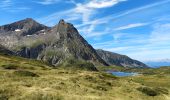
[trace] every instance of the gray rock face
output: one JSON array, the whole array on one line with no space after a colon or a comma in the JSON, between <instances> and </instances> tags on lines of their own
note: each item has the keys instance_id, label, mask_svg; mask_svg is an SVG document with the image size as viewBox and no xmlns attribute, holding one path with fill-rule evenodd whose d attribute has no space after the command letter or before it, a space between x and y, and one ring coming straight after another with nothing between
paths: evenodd
<instances>
[{"instance_id":1,"label":"gray rock face","mask_svg":"<svg viewBox=\"0 0 170 100\"><path fill-rule=\"evenodd\" d=\"M59 24L53 27L48 34L50 34L49 37L50 40L48 44L46 44L46 47L38 58L49 62L53 64L54 65L56 65L62 62L63 60L71 58L75 59L88 61L94 63L94 64L107 65L98 55L91 45L89 45L85 39L79 34L77 30L72 24L64 22L64 20L60 20Z\"/></svg>"},{"instance_id":2,"label":"gray rock face","mask_svg":"<svg viewBox=\"0 0 170 100\"><path fill-rule=\"evenodd\" d=\"M39 45L35 47L30 47L32 48L28 47L23 47L18 51L16 53L17 55L27 58L37 59L38 55L43 51L44 47L44 45L42 44L40 45Z\"/></svg>"},{"instance_id":3,"label":"gray rock face","mask_svg":"<svg viewBox=\"0 0 170 100\"><path fill-rule=\"evenodd\" d=\"M11 51L5 48L4 46L0 45L0 54L15 55L14 52Z\"/></svg>"},{"instance_id":4,"label":"gray rock face","mask_svg":"<svg viewBox=\"0 0 170 100\"><path fill-rule=\"evenodd\" d=\"M13 51L18 55L23 57L36 59L45 61L51 63L49 64L57 65L68 59L72 58L73 59L82 60L86 61L91 62L96 65L107 65L104 60L100 58L100 57L96 52L94 48L90 45L87 42L78 32L76 28L71 24L67 23L63 20L59 20L61 21L55 26L51 28L49 28L43 25L39 24L33 20L31 19L27 19L25 20L24 20L7 25L1 26L0 29L0 44L1 44ZM22 30L28 30L26 31L22 32L24 31ZM6 41L6 43L3 42Z\"/></svg>"},{"instance_id":5,"label":"gray rock face","mask_svg":"<svg viewBox=\"0 0 170 100\"><path fill-rule=\"evenodd\" d=\"M35 36L40 33L44 31L45 30L51 29L50 28L44 25L40 24L34 20L30 18L28 18L20 21L5 25L1 26L0 27L0 44L1 44L10 49L14 49L15 47L15 49L19 47L21 47L26 44L30 44L36 40L33 40L33 37L30 39L29 37L34 35L35 38L34 39L36 38Z\"/></svg>"},{"instance_id":6,"label":"gray rock face","mask_svg":"<svg viewBox=\"0 0 170 100\"><path fill-rule=\"evenodd\" d=\"M28 18L17 22L11 23L13 24L4 25L0 27L0 32L1 36L3 34L14 34L14 33L18 35L26 36L27 35L31 35L38 31L42 30L43 29L47 29L48 27L38 23L34 20L30 18Z\"/></svg>"},{"instance_id":7,"label":"gray rock face","mask_svg":"<svg viewBox=\"0 0 170 100\"><path fill-rule=\"evenodd\" d=\"M99 49L97 50L96 50L99 55L104 61L110 65L115 65L124 67L137 68L147 68L148 66L143 63L136 60L134 60L128 57L129 56L122 55L115 53L107 51L106 51Z\"/></svg>"}]
</instances>

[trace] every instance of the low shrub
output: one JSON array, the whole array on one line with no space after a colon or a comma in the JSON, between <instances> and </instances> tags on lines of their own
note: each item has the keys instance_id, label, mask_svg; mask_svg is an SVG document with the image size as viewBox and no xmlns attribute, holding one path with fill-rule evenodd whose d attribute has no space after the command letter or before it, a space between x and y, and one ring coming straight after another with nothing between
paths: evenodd
<instances>
[{"instance_id":1,"label":"low shrub","mask_svg":"<svg viewBox=\"0 0 170 100\"><path fill-rule=\"evenodd\" d=\"M1 66L5 69L17 69L19 67L17 65L13 64L9 64L5 65L3 65Z\"/></svg>"},{"instance_id":2,"label":"low shrub","mask_svg":"<svg viewBox=\"0 0 170 100\"><path fill-rule=\"evenodd\" d=\"M32 72L28 71L20 70L16 70L18 71L14 71L14 74L18 76L33 77L37 77L40 76Z\"/></svg>"},{"instance_id":3,"label":"low shrub","mask_svg":"<svg viewBox=\"0 0 170 100\"><path fill-rule=\"evenodd\" d=\"M159 92L156 90L149 87L140 87L138 88L137 89L137 90L149 96L155 96L159 95Z\"/></svg>"}]
</instances>

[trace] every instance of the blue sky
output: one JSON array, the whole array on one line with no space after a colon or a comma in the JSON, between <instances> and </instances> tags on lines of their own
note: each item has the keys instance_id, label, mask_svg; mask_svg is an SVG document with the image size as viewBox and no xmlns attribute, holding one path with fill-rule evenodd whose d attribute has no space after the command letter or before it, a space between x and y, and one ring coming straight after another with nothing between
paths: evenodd
<instances>
[{"instance_id":1,"label":"blue sky","mask_svg":"<svg viewBox=\"0 0 170 100\"><path fill-rule=\"evenodd\" d=\"M73 24L78 29L80 33L94 48L98 49L102 49L130 56L132 58L143 61L152 60L166 59L170 59L170 0L0 0L0 25L2 25L26 18L32 18L48 26L53 26L58 23L59 19L64 19L69 22Z\"/></svg>"}]
</instances>

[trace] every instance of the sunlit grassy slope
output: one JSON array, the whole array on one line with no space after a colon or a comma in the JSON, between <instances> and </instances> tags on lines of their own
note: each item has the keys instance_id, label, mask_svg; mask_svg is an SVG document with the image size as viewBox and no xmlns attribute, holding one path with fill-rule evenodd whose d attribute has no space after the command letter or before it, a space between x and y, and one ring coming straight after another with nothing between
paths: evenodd
<instances>
[{"instance_id":1,"label":"sunlit grassy slope","mask_svg":"<svg viewBox=\"0 0 170 100\"><path fill-rule=\"evenodd\" d=\"M117 77L107 74L103 72L90 71L60 68L54 68L44 63L39 61L31 60L26 59L17 57L13 57L5 55L0 55L0 100L170 100L170 68L151 69L148 72L145 68L141 71L144 75L135 76L131 77Z\"/></svg>"}]
</instances>

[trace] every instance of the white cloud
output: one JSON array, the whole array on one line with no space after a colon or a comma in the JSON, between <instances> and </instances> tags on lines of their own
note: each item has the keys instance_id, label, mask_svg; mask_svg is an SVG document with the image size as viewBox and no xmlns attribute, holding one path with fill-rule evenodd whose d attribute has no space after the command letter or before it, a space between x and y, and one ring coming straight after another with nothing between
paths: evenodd
<instances>
[{"instance_id":1,"label":"white cloud","mask_svg":"<svg viewBox=\"0 0 170 100\"><path fill-rule=\"evenodd\" d=\"M94 20L91 20L91 17L97 13L98 13L97 10L98 9L104 8L116 5L118 3L127 0L99 0L101 1L96 0L92 0L85 3L77 3L73 0L71 0L72 4L76 5L75 6L75 7L69 10L58 12L52 14L46 17L38 19L38 20L44 24L49 24L47 25L52 26L56 24L59 19L65 19L66 21L70 21L79 20L83 23L75 26L79 29L79 32L88 38L92 37L101 36L105 34L108 34L109 30L107 29L106 29L102 31L95 31L96 26L107 22L111 17L109 19L108 17L102 18L98 20L99 19ZM95 5L97 6L94 6Z\"/></svg>"},{"instance_id":2,"label":"white cloud","mask_svg":"<svg viewBox=\"0 0 170 100\"><path fill-rule=\"evenodd\" d=\"M11 0L2 0L4 1L0 1L0 9L10 12L18 12L27 10L31 9L31 8L24 6L21 5L20 7L19 4L18 4L15 2Z\"/></svg>"},{"instance_id":3,"label":"white cloud","mask_svg":"<svg viewBox=\"0 0 170 100\"><path fill-rule=\"evenodd\" d=\"M120 2L125 1L127 0L99 0L101 1L97 0L93 0L87 4L86 7L91 8L101 8L110 7Z\"/></svg>"},{"instance_id":4,"label":"white cloud","mask_svg":"<svg viewBox=\"0 0 170 100\"><path fill-rule=\"evenodd\" d=\"M93 21L90 19L94 14L98 13L96 9L103 8L114 6L114 5L120 3L118 2L126 1L124 0L99 0L101 1L95 0L89 0L88 2L84 3L78 3L73 0L70 0L71 3L75 5L75 7L69 10L58 12L52 14L46 17L38 19L40 20L42 19L46 19L46 20L41 21L44 23L44 21L49 20L48 22L53 24L54 26L54 22L57 20L60 20L58 19L59 17L57 16L62 16L67 21L68 18L70 22L70 18L72 21L75 20L80 19L82 21L82 25L81 26L88 24L92 24L95 22L91 23ZM57 1L55 0L47 0L49 1L40 2L38 3L42 3L46 4L50 3L50 4L55 1ZM98 5L96 6L91 6L93 5ZM109 2L109 6L108 4ZM50 18L48 19L46 18ZM57 0L58 1L60 0Z\"/></svg>"},{"instance_id":5,"label":"white cloud","mask_svg":"<svg viewBox=\"0 0 170 100\"><path fill-rule=\"evenodd\" d=\"M168 47L157 45L148 44L144 45L140 45L128 46L123 46L109 47L105 47L101 46L100 48L105 50L118 53L122 54L127 55L132 58L135 59L142 61L152 60L157 59L161 59L170 58L169 56L170 46L166 46Z\"/></svg>"},{"instance_id":6,"label":"white cloud","mask_svg":"<svg viewBox=\"0 0 170 100\"><path fill-rule=\"evenodd\" d=\"M91 14L96 12L92 9L90 8L88 8L82 4L77 4L75 9L74 10L75 13L80 14L82 15L79 15L83 17L82 18L83 23L85 23L89 21L90 17Z\"/></svg>"},{"instance_id":7,"label":"white cloud","mask_svg":"<svg viewBox=\"0 0 170 100\"><path fill-rule=\"evenodd\" d=\"M128 46L126 47L118 47L114 48L116 47L112 48L105 48L105 50L110 51L118 52L126 50L131 48L133 47Z\"/></svg>"},{"instance_id":8,"label":"white cloud","mask_svg":"<svg viewBox=\"0 0 170 100\"><path fill-rule=\"evenodd\" d=\"M170 0L164 0L166 1L162 1L151 4L137 8L132 9L116 15L112 15L110 16L114 16L113 19L120 18L120 17L132 14L143 11L150 8L155 7L160 5L169 3L170 1Z\"/></svg>"},{"instance_id":9,"label":"white cloud","mask_svg":"<svg viewBox=\"0 0 170 100\"><path fill-rule=\"evenodd\" d=\"M170 23L162 24L156 23L158 24L153 25L153 30L150 37L150 42L153 44L168 43L170 44Z\"/></svg>"},{"instance_id":10,"label":"white cloud","mask_svg":"<svg viewBox=\"0 0 170 100\"><path fill-rule=\"evenodd\" d=\"M97 20L91 20L76 26L79 28L80 27L85 28L83 27L87 27L86 29L89 29L89 27L86 26L88 25L90 26L94 24L94 21L95 21L99 22L94 25L98 25L110 22L117 23L116 21L120 19L120 17L121 17L125 18L122 16L125 16L137 13L141 11L146 11L146 9L150 9L150 8L154 7L170 2L170 0L166 0L168 1L163 1L151 4L141 7L133 9L123 12L115 14L110 15L105 17L96 19ZM151 21L148 23L142 23L138 21L134 21L132 24L128 24L124 26L116 28L116 26L112 27L109 27L107 24L107 28L113 29L106 33L114 33L114 31L119 30L123 30L125 29L138 27L150 24L151 23L153 22ZM107 35L103 33L102 35L101 32L98 32L96 33L95 31L94 34L96 35L91 35L94 33L93 32L90 33L92 38L92 36L95 36L93 37L97 36L97 33L98 33L99 37L100 36L105 35ZM85 35L87 35L86 33ZM132 20L133 22L133 19ZM115 29L117 30L114 30Z\"/></svg>"},{"instance_id":11,"label":"white cloud","mask_svg":"<svg viewBox=\"0 0 170 100\"><path fill-rule=\"evenodd\" d=\"M2 0L4 1L0 1L0 8L5 9L9 7L13 4L11 0Z\"/></svg>"},{"instance_id":12,"label":"white cloud","mask_svg":"<svg viewBox=\"0 0 170 100\"><path fill-rule=\"evenodd\" d=\"M99 0L101 1L97 0L93 0L89 1L90 2L83 4L79 4L81 3L76 4L75 12L83 14L82 15L83 19L83 23L85 23L89 22L90 16L96 12L96 9L103 8L105 8L113 6L123 1L127 1L125 0Z\"/></svg>"},{"instance_id":13,"label":"white cloud","mask_svg":"<svg viewBox=\"0 0 170 100\"><path fill-rule=\"evenodd\" d=\"M86 22L87 23L83 23L79 25L76 26L79 27L85 27L87 25L92 25L94 21L96 21L99 23L95 25L97 25L110 22L116 23L120 23L121 20L120 19L121 17L126 18L127 18L126 16L130 15L143 11L148 11L145 9L152 9L150 8L158 6L164 4L165 4L170 2L170 0L168 0L164 1L158 2L151 4L141 7L129 10L124 12L118 13L103 17L104 18L99 18L95 20ZM141 23L137 21L135 22L137 23L133 22L134 24L128 24L125 26L119 27L117 28L118 30L130 28L138 27L146 25L152 23L152 21L148 23ZM111 28L115 28L116 30L116 27L111 27L109 28L113 30L108 33L114 33L115 30ZM98 35L96 34L96 32L94 36ZM99 36L102 36L100 33ZM107 28L109 27L107 24ZM118 22L116 21L119 20ZM133 19L131 20L133 21ZM104 33L103 35L105 35Z\"/></svg>"},{"instance_id":14,"label":"white cloud","mask_svg":"<svg viewBox=\"0 0 170 100\"><path fill-rule=\"evenodd\" d=\"M150 33L146 34L142 34L126 33L117 33L113 34L113 36L114 40L98 43L94 44L93 46L98 49L102 49L127 55L134 59L140 60L143 61L158 59L162 59L169 58L170 60L170 23L166 22L162 23L155 23L151 26L153 27Z\"/></svg>"},{"instance_id":15,"label":"white cloud","mask_svg":"<svg viewBox=\"0 0 170 100\"><path fill-rule=\"evenodd\" d=\"M43 5L45 5L56 4L54 3L61 1L59 0L42 0L37 2L35 2Z\"/></svg>"},{"instance_id":16,"label":"white cloud","mask_svg":"<svg viewBox=\"0 0 170 100\"><path fill-rule=\"evenodd\" d=\"M99 32L95 31L97 32L92 32L88 34L89 33L83 35L88 38L93 37L98 37L98 39L100 35L101 36L105 34L109 34L108 33L107 31L103 31Z\"/></svg>"},{"instance_id":17,"label":"white cloud","mask_svg":"<svg viewBox=\"0 0 170 100\"><path fill-rule=\"evenodd\" d=\"M39 22L40 20L40 22L49 26L53 26L57 24L57 21L60 21L58 20L63 19L67 21L77 20L80 19L80 15L72 13L74 12L74 9L70 9L70 10L63 11L54 13L45 17L38 19Z\"/></svg>"},{"instance_id":18,"label":"white cloud","mask_svg":"<svg viewBox=\"0 0 170 100\"><path fill-rule=\"evenodd\" d=\"M148 23L136 23L132 24L127 24L129 25L119 27L114 29L115 30L117 31L122 30L133 28L143 26L148 25Z\"/></svg>"},{"instance_id":19,"label":"white cloud","mask_svg":"<svg viewBox=\"0 0 170 100\"><path fill-rule=\"evenodd\" d=\"M151 49L143 50L136 51L129 53L128 52L128 56L129 56L135 59L142 61L152 61L158 59L162 59L169 58L168 54L169 54L170 49L153 49L149 48Z\"/></svg>"},{"instance_id":20,"label":"white cloud","mask_svg":"<svg viewBox=\"0 0 170 100\"><path fill-rule=\"evenodd\" d=\"M91 37L96 37L101 36L105 34L108 34L109 30L107 28L103 31L95 31L96 26L103 23L104 22L100 22L97 20L93 21L89 24L91 25L88 25L80 29L79 32L84 34L86 38L87 36L88 38ZM78 26L77 25L77 27L78 27Z\"/></svg>"}]
</instances>

